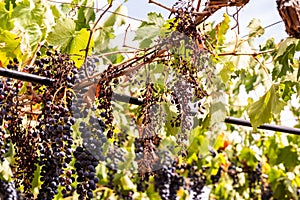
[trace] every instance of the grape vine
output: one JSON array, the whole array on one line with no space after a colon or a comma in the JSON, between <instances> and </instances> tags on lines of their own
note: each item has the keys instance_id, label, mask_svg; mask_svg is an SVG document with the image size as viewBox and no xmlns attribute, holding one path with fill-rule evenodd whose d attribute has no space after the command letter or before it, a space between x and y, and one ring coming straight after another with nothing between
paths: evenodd
<instances>
[{"instance_id":1,"label":"grape vine","mask_svg":"<svg viewBox=\"0 0 300 200\"><path fill-rule=\"evenodd\" d=\"M110 46L110 42L115 36L114 30L126 23L123 4L118 6L115 11L110 11L116 1L109 1L104 9L95 9L93 0L70 3L48 1L44 3L27 1L0 2L0 66L9 70L48 79L47 83L25 80L17 76L0 78L0 199L126 199L204 199L205 192L213 199L299 199L299 168L300 142L297 136L260 132L256 129L265 123L281 122L280 113L287 107L295 118L299 116L297 104L300 91L299 76L299 63L295 56L300 49L300 41L294 38L288 38L277 44L271 39L260 45L258 50L252 52L254 41L265 32L257 20L251 21L248 27L250 31L247 38L236 37L236 42L229 41L226 34L230 31L230 16L224 14L222 21L217 24L207 22L207 17L224 6L210 0L200 13L201 2L179 0L170 8L155 1L149 1L170 11L170 17L166 19L154 12L148 14L148 19L141 22L134 39L140 46L133 51ZM223 124L226 115L249 118L253 130ZM237 2L229 1L227 6L245 6L249 1ZM256 100L251 95L258 92L259 86L266 93ZM104 21L103 16L110 12L110 16ZM123 45L128 34L129 26L125 34ZM133 97L135 102L121 95Z\"/></svg>"}]
</instances>

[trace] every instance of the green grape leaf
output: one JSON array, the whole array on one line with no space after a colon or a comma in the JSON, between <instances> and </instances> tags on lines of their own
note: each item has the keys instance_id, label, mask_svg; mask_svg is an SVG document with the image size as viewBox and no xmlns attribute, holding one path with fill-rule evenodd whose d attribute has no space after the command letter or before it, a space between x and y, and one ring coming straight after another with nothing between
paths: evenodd
<instances>
[{"instance_id":1,"label":"green grape leaf","mask_svg":"<svg viewBox=\"0 0 300 200\"><path fill-rule=\"evenodd\" d=\"M228 15L226 14L223 15L224 18L222 22L216 26L218 26L217 36L218 40L218 45L220 45L220 46L224 44L225 39L225 35L230 27L229 25L230 21L230 19Z\"/></svg>"},{"instance_id":2,"label":"green grape leaf","mask_svg":"<svg viewBox=\"0 0 300 200\"><path fill-rule=\"evenodd\" d=\"M165 21L162 16L161 14L153 13L155 12L152 12L148 13L148 22L143 22L139 27L136 32L136 37L135 35L134 40L138 40L143 41L140 45L140 48L144 48L149 47L152 43L154 38L158 36L160 34L161 30L164 25Z\"/></svg>"},{"instance_id":3,"label":"green grape leaf","mask_svg":"<svg viewBox=\"0 0 300 200\"><path fill-rule=\"evenodd\" d=\"M263 35L265 30L263 30L265 29L261 26L260 21L259 19L255 19L251 20L251 21L247 27L248 27L249 31L249 37L259 37Z\"/></svg>"},{"instance_id":4,"label":"green grape leaf","mask_svg":"<svg viewBox=\"0 0 300 200\"><path fill-rule=\"evenodd\" d=\"M294 147L290 146L288 146L278 149L278 156L275 164L278 164L283 163L287 170L292 169L296 166L299 165L299 161L297 151Z\"/></svg>"},{"instance_id":5,"label":"green grape leaf","mask_svg":"<svg viewBox=\"0 0 300 200\"><path fill-rule=\"evenodd\" d=\"M227 104L227 98L225 94L226 93L220 92L215 92L211 93L212 100L210 112L211 118L210 124L213 125L217 123L224 122L225 118L226 118L227 110L226 106Z\"/></svg>"},{"instance_id":6,"label":"green grape leaf","mask_svg":"<svg viewBox=\"0 0 300 200\"><path fill-rule=\"evenodd\" d=\"M16 0L4 0L5 4L5 8L8 10L12 9L10 8L15 8L16 6Z\"/></svg>"},{"instance_id":7,"label":"green grape leaf","mask_svg":"<svg viewBox=\"0 0 300 200\"><path fill-rule=\"evenodd\" d=\"M74 21L70 19L63 19L59 21L58 21L54 28L52 32L50 32L47 38L47 42L48 41L50 45L56 46L60 46L62 52L72 54L70 59L74 60L76 67L80 67L83 64L84 60L85 51L84 51L88 43L89 35L89 31L86 30L88 29L81 29L80 31L76 31L76 25ZM92 37L91 41L89 48L90 48L89 52L90 52L94 45L94 41Z\"/></svg>"},{"instance_id":8,"label":"green grape leaf","mask_svg":"<svg viewBox=\"0 0 300 200\"><path fill-rule=\"evenodd\" d=\"M240 153L239 157L240 159L241 160L246 162L247 166L252 167L253 169L257 166L258 162L257 154L253 150L248 147L244 147Z\"/></svg>"},{"instance_id":9,"label":"green grape leaf","mask_svg":"<svg viewBox=\"0 0 300 200\"><path fill-rule=\"evenodd\" d=\"M289 46L294 45L296 46L300 40L295 38L286 38L282 43L281 41L280 47L279 45L278 51L275 58L276 59L281 56L285 54Z\"/></svg>"},{"instance_id":10,"label":"green grape leaf","mask_svg":"<svg viewBox=\"0 0 300 200\"><path fill-rule=\"evenodd\" d=\"M11 21L11 14L12 12L7 10L5 7L5 3L4 2L0 2L0 28L2 28L4 30L9 30L13 29L14 26L13 21L12 19Z\"/></svg>"},{"instance_id":11,"label":"green grape leaf","mask_svg":"<svg viewBox=\"0 0 300 200\"><path fill-rule=\"evenodd\" d=\"M271 49L275 49L276 45L274 40L276 39L272 38L269 38L271 39L268 39L263 43L260 45L259 44L260 51L265 51Z\"/></svg>"},{"instance_id":12,"label":"green grape leaf","mask_svg":"<svg viewBox=\"0 0 300 200\"><path fill-rule=\"evenodd\" d=\"M279 94L282 99L286 102L290 100L291 100L292 93L293 94L297 93L296 92L294 89L294 86L298 84L297 82L287 80L282 83L280 83L279 88Z\"/></svg>"},{"instance_id":13,"label":"green grape leaf","mask_svg":"<svg viewBox=\"0 0 300 200\"><path fill-rule=\"evenodd\" d=\"M103 26L103 27L107 27L114 26L116 23L119 27L120 26L126 23L125 18L126 17L123 17L126 16L128 14L128 10L127 10L126 6L125 6L121 4L121 5L118 6L114 12L104 21ZM118 13L122 14L123 16L117 15L113 13Z\"/></svg>"},{"instance_id":14,"label":"green grape leaf","mask_svg":"<svg viewBox=\"0 0 300 200\"><path fill-rule=\"evenodd\" d=\"M205 142L206 138L207 137L203 135L203 128L202 130L200 126L197 126L196 128L192 130L190 136L189 134L188 142L189 140L188 151L188 163L192 163L193 161L197 161L198 159L197 154L198 156L199 151L201 151L205 153L207 153L209 148L208 144L208 140L207 142Z\"/></svg>"},{"instance_id":15,"label":"green grape leaf","mask_svg":"<svg viewBox=\"0 0 300 200\"><path fill-rule=\"evenodd\" d=\"M48 41L50 45L55 45L53 46L60 45L63 52L67 52L67 49L69 45L72 41L75 35L75 31L76 26L75 22L71 19L67 19L66 18L59 20L52 30L49 34L47 38Z\"/></svg>"},{"instance_id":16,"label":"green grape leaf","mask_svg":"<svg viewBox=\"0 0 300 200\"><path fill-rule=\"evenodd\" d=\"M125 175L120 178L121 185L123 190L127 191L130 190L134 190L135 188L135 186L131 180L128 176L129 175Z\"/></svg>"},{"instance_id":17,"label":"green grape leaf","mask_svg":"<svg viewBox=\"0 0 300 200\"><path fill-rule=\"evenodd\" d=\"M10 163L5 159L3 163L2 161L0 164L0 178L1 176L4 180L9 181L10 181L10 178L14 176L13 175L10 167Z\"/></svg>"},{"instance_id":18,"label":"green grape leaf","mask_svg":"<svg viewBox=\"0 0 300 200\"><path fill-rule=\"evenodd\" d=\"M281 77L287 74L287 72L293 72L293 68L291 64L292 62L293 64L293 57L295 53L295 45L293 44L289 46L288 46L285 52L281 55L277 57L276 56L275 63L277 60L280 65L278 66L277 73L274 71L272 71L276 73L272 73L273 77Z\"/></svg>"},{"instance_id":19,"label":"green grape leaf","mask_svg":"<svg viewBox=\"0 0 300 200\"><path fill-rule=\"evenodd\" d=\"M224 83L227 83L230 78L231 73L234 71L234 66L233 62L226 62L224 65L224 66L220 72L220 74L221 78Z\"/></svg>"},{"instance_id":20,"label":"green grape leaf","mask_svg":"<svg viewBox=\"0 0 300 200\"><path fill-rule=\"evenodd\" d=\"M54 5L50 5L50 9L54 18L56 19L60 17L62 16L60 15L62 15L60 10Z\"/></svg>"},{"instance_id":21,"label":"green grape leaf","mask_svg":"<svg viewBox=\"0 0 300 200\"><path fill-rule=\"evenodd\" d=\"M89 23L90 22L95 20L95 13L94 9L86 9L85 6L90 7L94 7L94 1L92 0L85 0L82 4L78 11L78 19L76 21L76 30L82 30L80 29L85 28L89 29L90 28Z\"/></svg>"},{"instance_id":22,"label":"green grape leaf","mask_svg":"<svg viewBox=\"0 0 300 200\"><path fill-rule=\"evenodd\" d=\"M86 23L88 23L95 20L95 16L96 17L94 9L84 9L84 14L86 21ZM94 2L96 1L92 0L87 0L86 5L84 6L90 7L94 7Z\"/></svg>"},{"instance_id":23,"label":"green grape leaf","mask_svg":"<svg viewBox=\"0 0 300 200\"><path fill-rule=\"evenodd\" d=\"M34 175L33 175L34 177L31 183L32 187L31 189L34 194L35 188L36 188L40 186L41 184L40 177L40 173L41 169L40 165L36 165L36 170L34 171Z\"/></svg>"},{"instance_id":24,"label":"green grape leaf","mask_svg":"<svg viewBox=\"0 0 300 200\"><path fill-rule=\"evenodd\" d=\"M259 100L250 105L249 104L248 113L250 118L251 124L255 130L258 126L259 126L265 123L269 123L275 114L279 114L286 104L286 103L279 99L279 95L276 91L277 86L273 84L267 93L261 97L260 98Z\"/></svg>"},{"instance_id":25,"label":"green grape leaf","mask_svg":"<svg viewBox=\"0 0 300 200\"><path fill-rule=\"evenodd\" d=\"M264 153L269 159L269 163L272 167L272 165L276 165L276 163L278 156L278 145L275 139L275 137L272 137L268 139L265 144L266 148L265 147Z\"/></svg>"},{"instance_id":26,"label":"green grape leaf","mask_svg":"<svg viewBox=\"0 0 300 200\"><path fill-rule=\"evenodd\" d=\"M165 22L165 21L162 16L163 15L154 12L150 12L149 14L148 12L148 17L149 23L158 24L156 25L163 26Z\"/></svg>"},{"instance_id":27,"label":"green grape leaf","mask_svg":"<svg viewBox=\"0 0 300 200\"><path fill-rule=\"evenodd\" d=\"M279 78L287 74L287 72L291 72L292 73L294 69L293 69L292 65L294 62L294 57L297 47L299 40L298 40L294 38L287 38L287 39L283 41L280 45L277 53L274 60L275 60L275 67L272 73L273 78L274 80L277 76Z\"/></svg>"},{"instance_id":28,"label":"green grape leaf","mask_svg":"<svg viewBox=\"0 0 300 200\"><path fill-rule=\"evenodd\" d=\"M152 43L153 42L152 39L148 38L147 38L143 40L139 43L139 47L141 48L145 48L150 47L150 46Z\"/></svg>"},{"instance_id":29,"label":"green grape leaf","mask_svg":"<svg viewBox=\"0 0 300 200\"><path fill-rule=\"evenodd\" d=\"M157 36L158 36L159 31L160 29L161 28L154 24L146 24L148 25L143 25L141 28L140 26L136 32L136 35L134 39L135 40L140 40L151 39Z\"/></svg>"},{"instance_id":30,"label":"green grape leaf","mask_svg":"<svg viewBox=\"0 0 300 200\"><path fill-rule=\"evenodd\" d=\"M30 0L25 0L21 2L20 2L14 10L13 9L12 17L16 23L24 27L28 26L34 23L39 24L37 25L42 25L46 10L43 4L34 4L29 1Z\"/></svg>"},{"instance_id":31,"label":"green grape leaf","mask_svg":"<svg viewBox=\"0 0 300 200\"><path fill-rule=\"evenodd\" d=\"M36 24L32 24L30 25L26 27L25 26L26 33L25 37L26 37L31 48L31 50L34 50L35 46L41 41L43 34L41 31L40 27Z\"/></svg>"},{"instance_id":32,"label":"green grape leaf","mask_svg":"<svg viewBox=\"0 0 300 200\"><path fill-rule=\"evenodd\" d=\"M115 55L110 55L106 57L111 61L111 62L115 64L119 63L123 61L125 57L123 55L119 54L113 54Z\"/></svg>"},{"instance_id":33,"label":"green grape leaf","mask_svg":"<svg viewBox=\"0 0 300 200\"><path fill-rule=\"evenodd\" d=\"M76 31L75 36L72 41L69 47L69 51L67 51L71 54L70 58L75 62L75 66L77 67L81 67L84 61L83 56L84 58L85 52L86 51L84 51L88 43L90 32L86 30L88 29L81 29L80 31ZM91 50L94 46L94 42L93 37L90 41L89 51L88 55L90 55L92 51ZM72 56L73 55L75 56Z\"/></svg>"},{"instance_id":34,"label":"green grape leaf","mask_svg":"<svg viewBox=\"0 0 300 200\"><path fill-rule=\"evenodd\" d=\"M257 75L249 75L249 72L245 77L244 81L245 81L244 83L246 91L247 92L249 92L254 89L254 83L255 83L257 79Z\"/></svg>"},{"instance_id":35,"label":"green grape leaf","mask_svg":"<svg viewBox=\"0 0 300 200\"><path fill-rule=\"evenodd\" d=\"M155 184L149 184L148 188L147 186L147 192L146 190L147 197L151 200L161 200L161 198L157 191L157 190L154 185ZM152 178L149 179L152 181L154 180L151 180Z\"/></svg>"},{"instance_id":36,"label":"green grape leaf","mask_svg":"<svg viewBox=\"0 0 300 200\"><path fill-rule=\"evenodd\" d=\"M273 186L272 189L274 192L274 198L279 199L287 199L285 200L294 199L298 199L297 194L296 188L293 185L292 181L287 177L281 177L276 180L275 184L271 185Z\"/></svg>"},{"instance_id":37,"label":"green grape leaf","mask_svg":"<svg viewBox=\"0 0 300 200\"><path fill-rule=\"evenodd\" d=\"M235 67L235 69L240 70L245 69L246 71L250 70L248 68L251 63L251 57L243 55L239 55L241 56L235 56L230 59L230 61L232 61ZM252 52L251 47L248 42L243 42L239 44L237 51L247 51Z\"/></svg>"},{"instance_id":38,"label":"green grape leaf","mask_svg":"<svg viewBox=\"0 0 300 200\"><path fill-rule=\"evenodd\" d=\"M94 44L95 42L94 49L94 53L101 53L106 50L107 50L108 47L111 39L115 38L114 31L113 27L109 26L111 27L104 27L96 31L95 30L94 37Z\"/></svg>"},{"instance_id":39,"label":"green grape leaf","mask_svg":"<svg viewBox=\"0 0 300 200\"><path fill-rule=\"evenodd\" d=\"M8 64L9 60L13 60L11 59L16 58L20 61L22 57L22 53L20 48L21 38L18 36L10 32L5 30L5 31L0 29L0 60L2 64L2 65L6 66Z\"/></svg>"},{"instance_id":40,"label":"green grape leaf","mask_svg":"<svg viewBox=\"0 0 300 200\"><path fill-rule=\"evenodd\" d=\"M285 175L281 169L274 168L270 168L270 169L267 173L267 174L269 178L269 181L273 186L279 178L283 176L285 176Z\"/></svg>"},{"instance_id":41,"label":"green grape leaf","mask_svg":"<svg viewBox=\"0 0 300 200\"><path fill-rule=\"evenodd\" d=\"M164 102L162 106L164 110L164 113L166 113L166 117L165 128L164 126L167 136L173 135L174 136L178 134L180 130L180 127L173 126L171 122L171 121L175 119L177 115L176 112L175 112L170 108L170 104L165 103Z\"/></svg>"},{"instance_id":42,"label":"green grape leaf","mask_svg":"<svg viewBox=\"0 0 300 200\"><path fill-rule=\"evenodd\" d=\"M218 24L208 33L213 40L210 43L214 45L215 46L222 47L225 41L225 35L227 32L230 26L229 27L230 20L229 16L226 14L224 14L223 17L224 19Z\"/></svg>"}]
</instances>

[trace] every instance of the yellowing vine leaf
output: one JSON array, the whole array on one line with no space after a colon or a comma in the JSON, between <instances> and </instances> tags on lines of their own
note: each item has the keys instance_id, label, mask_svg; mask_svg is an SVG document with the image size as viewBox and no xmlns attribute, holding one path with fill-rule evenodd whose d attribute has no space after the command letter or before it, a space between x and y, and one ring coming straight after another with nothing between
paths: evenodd
<instances>
[{"instance_id":1,"label":"yellowing vine leaf","mask_svg":"<svg viewBox=\"0 0 300 200\"><path fill-rule=\"evenodd\" d=\"M217 123L223 122L225 120L227 112L227 108L226 107L228 99L225 93L221 92L214 92L211 94L212 100L212 105L210 110L211 120L210 124L213 125Z\"/></svg>"},{"instance_id":2,"label":"yellowing vine leaf","mask_svg":"<svg viewBox=\"0 0 300 200\"><path fill-rule=\"evenodd\" d=\"M134 40L140 40L140 48L145 48L149 47L152 43L154 38L158 36L160 34L160 30L161 30L165 22L161 14L159 14L151 12L152 13L148 13L148 22L143 22L139 27L136 32L136 36L135 36Z\"/></svg>"},{"instance_id":3,"label":"yellowing vine leaf","mask_svg":"<svg viewBox=\"0 0 300 200\"><path fill-rule=\"evenodd\" d=\"M12 18L14 18L15 24L21 25L21 26L25 27L35 23L39 25L41 25L43 22L45 11L46 10L43 4L34 4L28 0L23 0L25 1L20 2L18 6L14 9L12 14Z\"/></svg>"},{"instance_id":4,"label":"yellowing vine leaf","mask_svg":"<svg viewBox=\"0 0 300 200\"><path fill-rule=\"evenodd\" d=\"M286 103L279 99L279 95L276 91L276 90L278 86L274 85L272 85L268 92L257 101L250 105L248 109L248 113L250 118L251 124L253 127L255 129L261 125L265 123L269 123L271 120L274 114L279 114L286 104Z\"/></svg>"},{"instance_id":5,"label":"yellowing vine leaf","mask_svg":"<svg viewBox=\"0 0 300 200\"><path fill-rule=\"evenodd\" d=\"M14 59L12 58L17 58L21 60L22 54L20 47L21 39L20 37L8 31L5 31L0 29L0 59L4 67L5 66L8 64L8 61Z\"/></svg>"},{"instance_id":6,"label":"yellowing vine leaf","mask_svg":"<svg viewBox=\"0 0 300 200\"><path fill-rule=\"evenodd\" d=\"M59 21L58 21L53 30L49 35L47 39L50 45L59 46L60 46L62 52L71 54L71 59L73 59L75 63L76 67L80 67L83 63L84 61L85 49L87 45L89 36L89 32L85 29L81 29L80 31L76 31L76 25L74 21L70 19L63 19ZM94 42L93 37L90 42L91 42L89 52L91 52L91 48L94 46Z\"/></svg>"},{"instance_id":7,"label":"yellowing vine leaf","mask_svg":"<svg viewBox=\"0 0 300 200\"><path fill-rule=\"evenodd\" d=\"M4 2L0 2L0 28L2 28L6 30L11 30L13 27L13 23L11 19L11 11L6 10L5 5L5 3Z\"/></svg>"},{"instance_id":8,"label":"yellowing vine leaf","mask_svg":"<svg viewBox=\"0 0 300 200\"><path fill-rule=\"evenodd\" d=\"M249 30L249 37L259 37L263 35L264 33L264 28L261 26L260 21L259 19L253 19L249 24L248 26Z\"/></svg>"},{"instance_id":9,"label":"yellowing vine leaf","mask_svg":"<svg viewBox=\"0 0 300 200\"><path fill-rule=\"evenodd\" d=\"M107 18L103 24L104 27L114 26L116 22L118 26L120 26L124 24L125 24L125 18L124 16L120 16L113 13L115 13L119 13L126 16L128 13L128 8L123 5L119 5L121 6L118 6L114 12Z\"/></svg>"}]
</instances>

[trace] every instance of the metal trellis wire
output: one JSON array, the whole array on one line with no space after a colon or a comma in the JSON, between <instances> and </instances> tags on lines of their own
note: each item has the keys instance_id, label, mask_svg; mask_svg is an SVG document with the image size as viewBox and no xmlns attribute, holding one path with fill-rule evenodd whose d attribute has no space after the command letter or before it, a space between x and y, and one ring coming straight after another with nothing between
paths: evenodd
<instances>
[{"instance_id":1,"label":"metal trellis wire","mask_svg":"<svg viewBox=\"0 0 300 200\"><path fill-rule=\"evenodd\" d=\"M32 82L48 86L52 86L52 85L55 81L55 80L45 77L40 76L17 71L3 68L0 68L0 76L2 76L16 79L25 81ZM296 128L289 127L276 125L265 124L260 126L259 125L258 129L268 130L286 133L298 135L300 135L300 129ZM121 94L116 94L116 93L112 96L114 97L113 99L121 102L125 102L136 105L141 105L143 104L143 100L138 98L125 95ZM226 117L224 121L226 123L236 125L244 126L248 127L252 127L251 123L247 120L231 117Z\"/></svg>"}]
</instances>

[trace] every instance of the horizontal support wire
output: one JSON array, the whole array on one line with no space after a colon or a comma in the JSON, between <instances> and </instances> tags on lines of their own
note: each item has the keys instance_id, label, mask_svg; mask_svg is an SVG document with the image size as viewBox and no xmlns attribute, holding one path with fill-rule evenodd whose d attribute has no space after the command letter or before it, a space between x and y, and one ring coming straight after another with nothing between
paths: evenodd
<instances>
[{"instance_id":1,"label":"horizontal support wire","mask_svg":"<svg viewBox=\"0 0 300 200\"><path fill-rule=\"evenodd\" d=\"M26 72L21 72L13 70L5 69L7 68L1 68L0 66L0 76L2 76L16 79L25 81L32 82L44 85L51 86L56 81L54 80L49 78L36 75L32 74L24 73Z\"/></svg>"},{"instance_id":2,"label":"horizontal support wire","mask_svg":"<svg viewBox=\"0 0 300 200\"><path fill-rule=\"evenodd\" d=\"M0 68L0 76L2 76L16 79L25 81L32 82L48 86L52 86L55 81L52 79L45 77L40 76L17 71L3 68ZM266 130L268 130L286 133L298 135L300 135L300 129L283 126L266 124L264 124L256 128ZM133 97L126 95L118 94L114 93L112 99L115 100L136 105L141 105L143 104L143 100L135 97ZM243 126L250 127L252 127L251 123L248 120L240 119L232 117L226 117L224 121L225 123ZM192 113L195 114L197 113Z\"/></svg>"}]
</instances>

